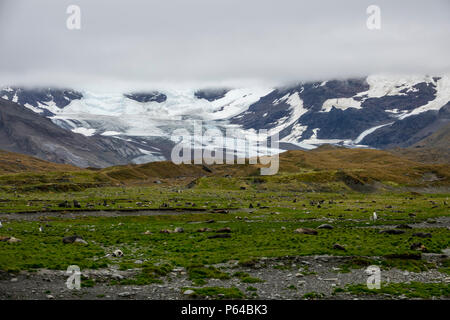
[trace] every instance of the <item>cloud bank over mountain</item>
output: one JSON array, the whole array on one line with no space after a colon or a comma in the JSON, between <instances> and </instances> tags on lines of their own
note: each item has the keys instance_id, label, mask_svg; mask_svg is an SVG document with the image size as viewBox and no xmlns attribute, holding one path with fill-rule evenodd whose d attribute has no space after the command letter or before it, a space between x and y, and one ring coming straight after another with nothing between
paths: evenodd
<instances>
[{"instance_id":1,"label":"cloud bank over mountain","mask_svg":"<svg viewBox=\"0 0 450 320\"><path fill-rule=\"evenodd\" d=\"M6 0L0 4L0 85L25 85L110 88L117 86L122 88L148 88L152 83L159 86L188 85L240 85L252 83L280 83L290 81L356 77L375 73L442 74L450 71L448 56L450 49L450 3L446 0L439 0L429 3L422 1L376 1L381 10L381 30L369 30L366 26L367 14L366 9L373 1L297 1L291 0L211 1L205 0L135 1L58 1L40 0L36 1ZM81 9L81 30L66 29L67 7L76 3Z\"/></svg>"}]
</instances>

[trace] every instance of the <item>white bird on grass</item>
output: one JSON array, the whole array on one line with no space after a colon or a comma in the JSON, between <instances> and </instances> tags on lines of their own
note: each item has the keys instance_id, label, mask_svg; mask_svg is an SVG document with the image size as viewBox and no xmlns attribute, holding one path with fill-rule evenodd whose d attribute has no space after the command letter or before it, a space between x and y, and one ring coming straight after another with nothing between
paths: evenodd
<instances>
[{"instance_id":1,"label":"white bird on grass","mask_svg":"<svg viewBox=\"0 0 450 320\"><path fill-rule=\"evenodd\" d=\"M375 212L373 212L373 220L376 221L377 219L377 213Z\"/></svg>"},{"instance_id":2,"label":"white bird on grass","mask_svg":"<svg viewBox=\"0 0 450 320\"><path fill-rule=\"evenodd\" d=\"M4 227L3 226L0 220L0 228Z\"/></svg>"}]
</instances>

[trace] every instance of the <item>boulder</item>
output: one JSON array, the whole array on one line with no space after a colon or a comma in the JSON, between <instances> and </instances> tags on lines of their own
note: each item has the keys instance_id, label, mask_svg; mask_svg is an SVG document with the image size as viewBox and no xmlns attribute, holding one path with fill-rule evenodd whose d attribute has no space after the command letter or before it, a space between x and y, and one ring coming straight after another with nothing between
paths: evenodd
<instances>
[{"instance_id":1,"label":"boulder","mask_svg":"<svg viewBox=\"0 0 450 320\"><path fill-rule=\"evenodd\" d=\"M396 229L390 229L386 230L382 230L379 232L380 234L384 233L392 235L399 235L405 233L405 231Z\"/></svg>"},{"instance_id":2,"label":"boulder","mask_svg":"<svg viewBox=\"0 0 450 320\"><path fill-rule=\"evenodd\" d=\"M78 238L76 239L75 239L74 243L78 243L85 244L85 245L89 243L83 239L79 238Z\"/></svg>"},{"instance_id":3,"label":"boulder","mask_svg":"<svg viewBox=\"0 0 450 320\"><path fill-rule=\"evenodd\" d=\"M76 242L80 242L80 240L83 240L84 241L82 237L78 235L74 235L70 236L67 236L62 239L63 243L67 244Z\"/></svg>"},{"instance_id":4,"label":"boulder","mask_svg":"<svg viewBox=\"0 0 450 320\"><path fill-rule=\"evenodd\" d=\"M227 233L223 233L225 234L217 234L209 236L208 237L209 239L220 238L231 238L231 235Z\"/></svg>"},{"instance_id":5,"label":"boulder","mask_svg":"<svg viewBox=\"0 0 450 320\"><path fill-rule=\"evenodd\" d=\"M430 233L417 232L419 233L414 233L413 236L424 238L431 238L432 236L432 234Z\"/></svg>"},{"instance_id":6,"label":"boulder","mask_svg":"<svg viewBox=\"0 0 450 320\"><path fill-rule=\"evenodd\" d=\"M318 229L333 229L333 226L329 224L323 224L319 226Z\"/></svg>"},{"instance_id":7,"label":"boulder","mask_svg":"<svg viewBox=\"0 0 450 320\"><path fill-rule=\"evenodd\" d=\"M63 208L71 208L71 206L68 201L65 201L60 203L59 202L58 207Z\"/></svg>"},{"instance_id":8,"label":"boulder","mask_svg":"<svg viewBox=\"0 0 450 320\"><path fill-rule=\"evenodd\" d=\"M318 235L318 231L313 229L307 228L299 228L293 231L296 233L311 235Z\"/></svg>"},{"instance_id":9,"label":"boulder","mask_svg":"<svg viewBox=\"0 0 450 320\"><path fill-rule=\"evenodd\" d=\"M333 249L339 250L346 251L346 248L343 246L339 244L334 244L333 247Z\"/></svg>"},{"instance_id":10,"label":"boulder","mask_svg":"<svg viewBox=\"0 0 450 320\"><path fill-rule=\"evenodd\" d=\"M227 227L226 227L224 228L222 228L215 231L218 233L231 233L231 228Z\"/></svg>"}]
</instances>

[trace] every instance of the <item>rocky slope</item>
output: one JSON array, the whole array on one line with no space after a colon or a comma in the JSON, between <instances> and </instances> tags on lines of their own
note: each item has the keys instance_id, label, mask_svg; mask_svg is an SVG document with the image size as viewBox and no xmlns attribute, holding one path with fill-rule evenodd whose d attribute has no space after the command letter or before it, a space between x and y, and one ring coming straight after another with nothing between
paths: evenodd
<instances>
[{"instance_id":1,"label":"rocky slope","mask_svg":"<svg viewBox=\"0 0 450 320\"><path fill-rule=\"evenodd\" d=\"M128 163L130 159L141 154L138 148L127 142L107 137L88 137L61 128L48 119L37 114L15 103L0 98L0 149L29 155L53 162L70 164L81 167L104 167L119 163Z\"/></svg>"}]
</instances>

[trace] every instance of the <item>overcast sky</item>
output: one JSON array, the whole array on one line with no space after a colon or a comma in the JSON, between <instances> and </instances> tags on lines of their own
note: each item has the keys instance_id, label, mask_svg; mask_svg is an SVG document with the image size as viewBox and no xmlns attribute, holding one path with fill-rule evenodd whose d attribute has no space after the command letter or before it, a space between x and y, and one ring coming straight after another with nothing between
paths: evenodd
<instances>
[{"instance_id":1,"label":"overcast sky","mask_svg":"<svg viewBox=\"0 0 450 320\"><path fill-rule=\"evenodd\" d=\"M0 85L21 84L43 86L54 85L81 88L100 87L104 88L123 87L130 88L179 85L186 86L249 85L264 83L273 84L296 80L315 80L361 76L376 73L413 73L437 75L450 72L450 0L418 1L374 1L356 0L352 1L248 0L131 0L124 1L74 0L0 0ZM366 9L371 3L381 7L381 30L369 30L366 26L367 14ZM81 30L66 29L67 8L71 3L81 7Z\"/></svg>"}]
</instances>

